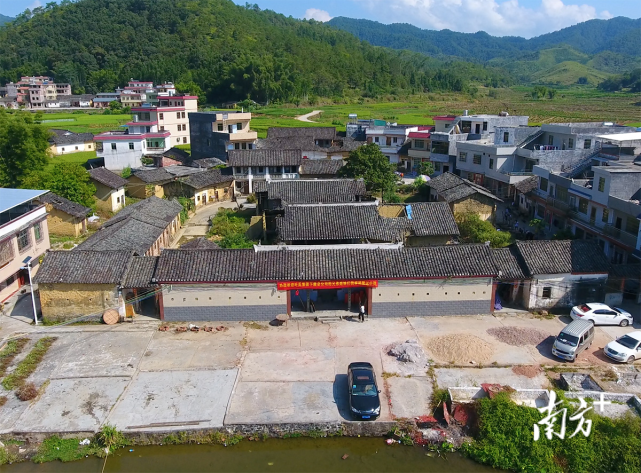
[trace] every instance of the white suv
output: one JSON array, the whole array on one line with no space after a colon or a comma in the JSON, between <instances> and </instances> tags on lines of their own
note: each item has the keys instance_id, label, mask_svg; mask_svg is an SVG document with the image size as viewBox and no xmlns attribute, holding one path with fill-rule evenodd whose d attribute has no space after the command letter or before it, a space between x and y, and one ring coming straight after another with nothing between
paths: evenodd
<instances>
[{"instance_id":1,"label":"white suv","mask_svg":"<svg viewBox=\"0 0 641 473\"><path fill-rule=\"evenodd\" d=\"M621 362L633 363L637 359L641 359L641 331L636 331L627 334L607 344L604 350L605 355L616 361Z\"/></svg>"},{"instance_id":2,"label":"white suv","mask_svg":"<svg viewBox=\"0 0 641 473\"><path fill-rule=\"evenodd\" d=\"M601 303L587 303L582 305L573 307L571 311L570 315L573 320L587 320L599 325L619 325L623 327L627 326L633 323L633 318L631 314L619 308L612 308L605 304Z\"/></svg>"}]
</instances>

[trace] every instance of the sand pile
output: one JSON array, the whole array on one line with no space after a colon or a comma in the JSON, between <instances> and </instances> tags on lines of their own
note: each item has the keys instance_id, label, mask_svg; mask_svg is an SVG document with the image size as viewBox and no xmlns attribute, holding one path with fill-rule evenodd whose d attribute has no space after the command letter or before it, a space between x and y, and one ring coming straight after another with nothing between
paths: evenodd
<instances>
[{"instance_id":1,"label":"sand pile","mask_svg":"<svg viewBox=\"0 0 641 473\"><path fill-rule=\"evenodd\" d=\"M512 346L534 345L535 346L542 342L551 335L550 334L533 328L513 327L495 327L487 330L487 333L502 342Z\"/></svg>"},{"instance_id":2,"label":"sand pile","mask_svg":"<svg viewBox=\"0 0 641 473\"><path fill-rule=\"evenodd\" d=\"M428 339L425 345L433 357L441 363L468 364L483 364L488 363L492 360L493 352L492 346L478 337L467 334L452 334Z\"/></svg>"}]
</instances>

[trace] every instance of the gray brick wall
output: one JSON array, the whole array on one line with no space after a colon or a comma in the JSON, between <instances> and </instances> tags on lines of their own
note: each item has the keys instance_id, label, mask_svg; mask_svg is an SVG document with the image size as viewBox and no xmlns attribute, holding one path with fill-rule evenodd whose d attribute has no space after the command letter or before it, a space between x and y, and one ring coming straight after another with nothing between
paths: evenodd
<instances>
[{"instance_id":1,"label":"gray brick wall","mask_svg":"<svg viewBox=\"0 0 641 473\"><path fill-rule=\"evenodd\" d=\"M287 310L286 304L280 305L256 305L234 306L200 307L165 307L164 311L165 321L170 322L207 322L230 321L270 321L275 319L278 314L285 314Z\"/></svg>"},{"instance_id":2,"label":"gray brick wall","mask_svg":"<svg viewBox=\"0 0 641 473\"><path fill-rule=\"evenodd\" d=\"M423 316L471 315L482 314L486 314L490 312L491 306L489 298L488 300L473 300L420 302L373 302L370 316L379 318L390 317Z\"/></svg>"}]
</instances>

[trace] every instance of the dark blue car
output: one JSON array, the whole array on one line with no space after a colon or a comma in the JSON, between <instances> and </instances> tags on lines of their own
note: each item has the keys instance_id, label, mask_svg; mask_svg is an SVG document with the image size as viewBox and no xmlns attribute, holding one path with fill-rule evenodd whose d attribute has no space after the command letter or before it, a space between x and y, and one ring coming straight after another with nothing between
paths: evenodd
<instances>
[{"instance_id":1,"label":"dark blue car","mask_svg":"<svg viewBox=\"0 0 641 473\"><path fill-rule=\"evenodd\" d=\"M377 385L374 370L371 364L366 362L353 362L348 367L349 405L352 416L360 419L369 420L377 418L380 414L381 405L380 404L379 391Z\"/></svg>"}]
</instances>

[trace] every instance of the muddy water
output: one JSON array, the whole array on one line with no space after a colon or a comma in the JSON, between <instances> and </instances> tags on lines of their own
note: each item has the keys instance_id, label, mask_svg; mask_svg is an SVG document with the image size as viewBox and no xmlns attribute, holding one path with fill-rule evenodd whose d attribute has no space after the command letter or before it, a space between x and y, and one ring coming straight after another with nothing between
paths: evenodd
<instances>
[{"instance_id":1,"label":"muddy water","mask_svg":"<svg viewBox=\"0 0 641 473\"><path fill-rule=\"evenodd\" d=\"M457 454L451 453L445 458L427 455L427 450L421 447L388 446L381 438L330 438L320 439L300 438L283 440L273 439L256 442L244 441L233 447L225 447L214 445L193 445L134 447L120 450L107 459L105 472L268 472L392 472L459 473L463 472L488 473L495 470L475 463ZM29 462L3 466L1 471L9 473L81 473L101 473L104 459L88 458L81 461L63 464L58 462L36 465ZM344 460L340 459L345 454L350 455Z\"/></svg>"}]
</instances>

